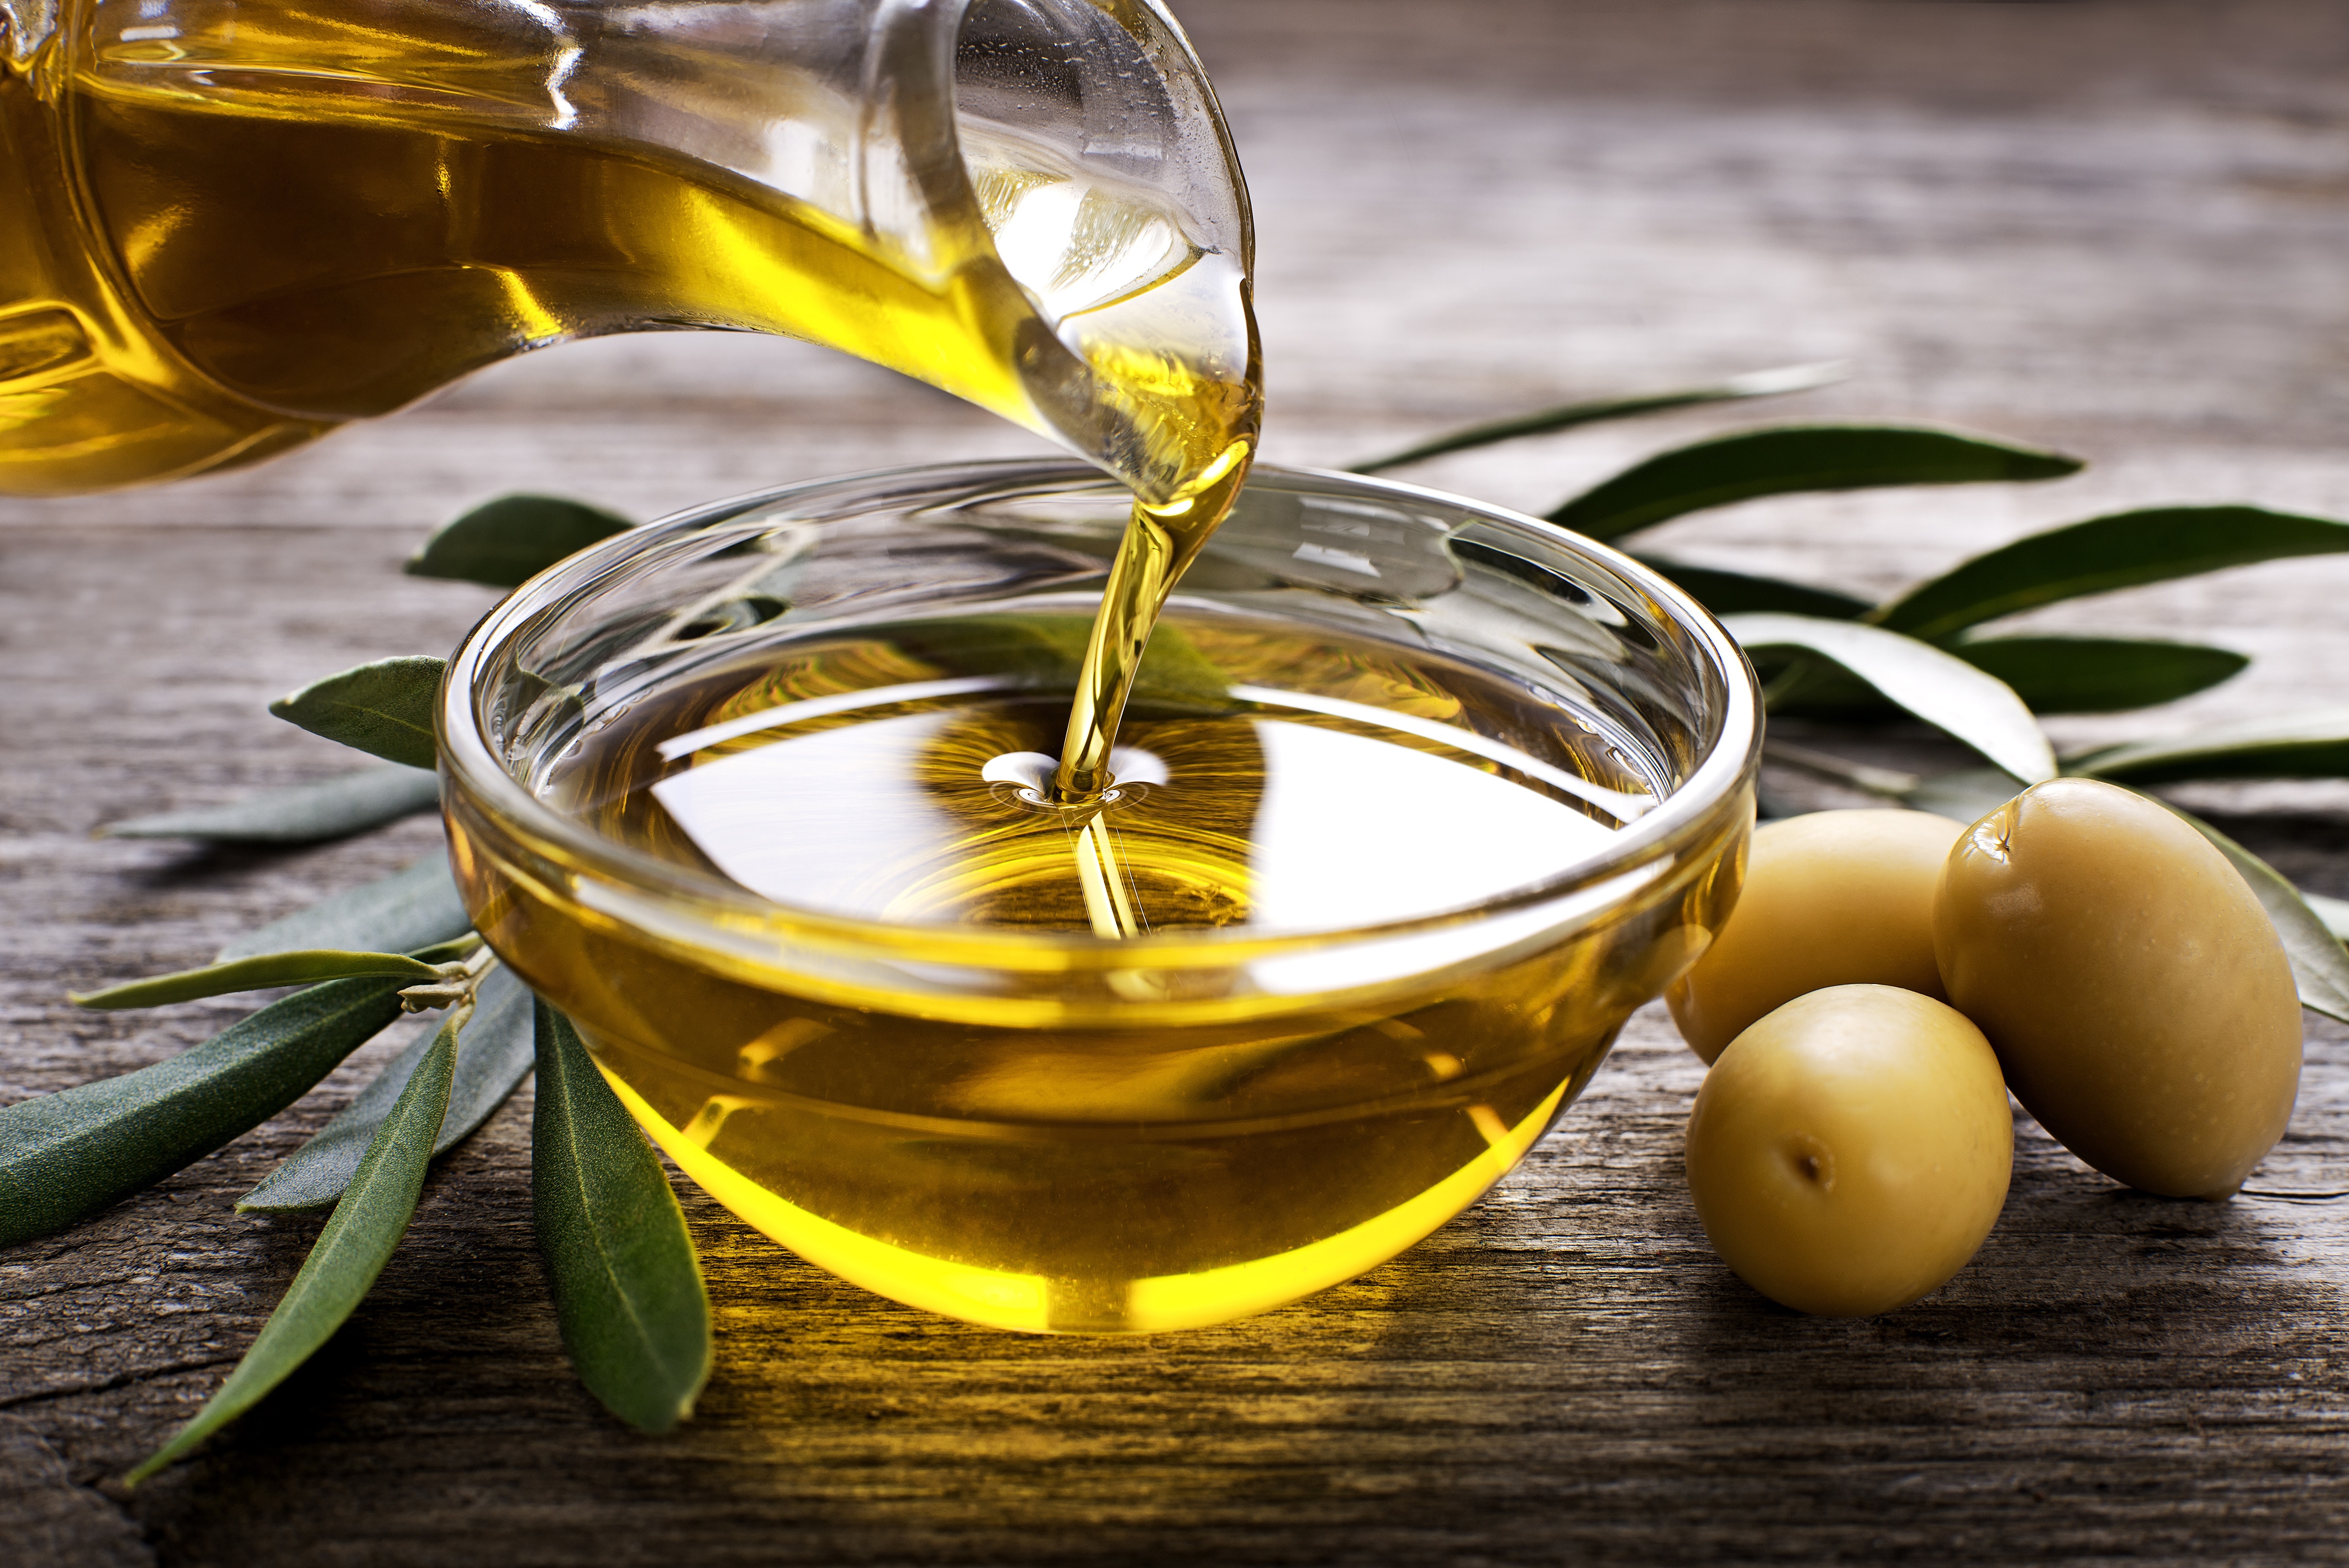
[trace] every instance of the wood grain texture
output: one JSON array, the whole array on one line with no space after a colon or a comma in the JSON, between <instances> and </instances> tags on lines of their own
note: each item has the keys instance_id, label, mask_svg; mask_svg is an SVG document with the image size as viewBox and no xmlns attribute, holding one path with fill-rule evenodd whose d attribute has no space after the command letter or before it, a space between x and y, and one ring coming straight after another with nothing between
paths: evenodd
<instances>
[{"instance_id":1,"label":"wood grain texture","mask_svg":"<svg viewBox=\"0 0 2349 1568\"><path fill-rule=\"evenodd\" d=\"M296 1270L317 1221L236 1218L233 1199L342 1104L405 1037L378 1043L290 1113L150 1191L58 1236L0 1252L0 1559L40 1564L458 1564L1081 1562L2338 1562L2349 1557L2349 1201L2165 1202L2119 1191L2021 1123L2013 1196L1984 1253L1942 1293L1878 1321L1819 1323L1771 1308L1713 1260L1679 1182L1681 1125L1702 1071L1651 1008L1557 1132L1491 1198L1390 1266L1292 1308L1210 1332L1131 1342L1011 1337L920 1315L830 1280L686 1192L717 1311L718 1367L694 1423L657 1440L621 1430L567 1376L530 1228L526 1094L440 1165L378 1292L327 1351L203 1457L126 1495L112 1481L216 1387ZM1340 462L1474 417L1811 358L1848 358L1862 375L1797 405L1694 411L1446 460L1407 476L1541 508L1619 463L1696 434L1780 414L1952 421L2094 458L2083 479L2010 491L1771 501L1671 524L1654 542L1692 558L1879 591L2028 529L2127 504L2227 499L2349 514L2349 11L2299 0L2090 0L2031 5L1878 0L1187 0L1181 6L1229 108L1257 197L1275 461ZM86 836L97 824L333 773L348 755L265 717L267 699L358 659L450 649L492 596L395 574L429 524L500 488L558 488L642 515L756 485L894 462L1033 451L1028 439L909 383L792 345L712 337L613 340L502 367L434 403L245 474L126 495L0 506L0 1100L160 1060L236 1016L233 1002L97 1017L66 1008L63 991L197 961L238 931L430 848L430 823L316 850L211 852ZM2043 613L2031 624L2194 638L2255 654L2249 675L2171 711L2057 726L2076 744L2349 696L2349 562L2284 563ZM2234 835L2317 890L2349 897L2349 792L2313 784L2189 792ZM2254 1180L2266 1191L2349 1187L2349 1033L2315 1021L2292 1133ZM1875 761L1959 760L1927 737L1872 741Z\"/></svg>"}]
</instances>

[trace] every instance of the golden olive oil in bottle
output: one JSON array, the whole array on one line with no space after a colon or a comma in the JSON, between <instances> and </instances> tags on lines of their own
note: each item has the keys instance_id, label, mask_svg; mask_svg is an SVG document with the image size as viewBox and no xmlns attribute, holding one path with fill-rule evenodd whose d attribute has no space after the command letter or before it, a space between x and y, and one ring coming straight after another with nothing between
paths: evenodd
<instances>
[{"instance_id":1,"label":"golden olive oil in bottle","mask_svg":"<svg viewBox=\"0 0 2349 1568\"><path fill-rule=\"evenodd\" d=\"M1172 197L1019 128L952 114L953 57L876 92L898 115L881 128L811 65L637 37L625 16L582 13L605 32L572 40L554 9L403 3L325 12L268 0L67 0L54 35L27 58L0 46L0 494L65 493L233 467L409 403L497 358L572 338L643 329L704 327L796 335L907 373L1076 448L1161 509L1174 508L1243 467L1257 425L1257 383L1243 255L1203 238ZM807 52L860 47L880 8L832 0L802 7L801 25L855 30L848 43L819 29ZM649 140L663 132L698 150L690 158Z\"/></svg>"}]
</instances>

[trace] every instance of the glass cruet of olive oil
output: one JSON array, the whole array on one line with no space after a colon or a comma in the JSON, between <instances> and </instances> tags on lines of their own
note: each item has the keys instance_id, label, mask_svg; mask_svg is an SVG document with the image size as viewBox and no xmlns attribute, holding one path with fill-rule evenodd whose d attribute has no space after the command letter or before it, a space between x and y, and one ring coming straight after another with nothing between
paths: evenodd
<instances>
[{"instance_id":1,"label":"glass cruet of olive oil","mask_svg":"<svg viewBox=\"0 0 2349 1568\"><path fill-rule=\"evenodd\" d=\"M1247 200L1219 111L1185 38L1155 0L0 0L0 494L58 494L204 472L247 462L408 403L494 359L575 337L643 329L735 328L808 337L908 373L1059 441L1163 509L1245 471L1257 409Z\"/></svg>"}]
</instances>

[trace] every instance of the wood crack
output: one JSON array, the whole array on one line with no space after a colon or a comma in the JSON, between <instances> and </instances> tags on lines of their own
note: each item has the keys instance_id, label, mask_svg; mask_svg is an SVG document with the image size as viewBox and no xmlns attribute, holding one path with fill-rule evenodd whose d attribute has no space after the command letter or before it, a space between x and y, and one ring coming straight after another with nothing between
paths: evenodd
<instances>
[{"instance_id":1,"label":"wood crack","mask_svg":"<svg viewBox=\"0 0 2349 1568\"><path fill-rule=\"evenodd\" d=\"M240 1359L241 1352L190 1359L146 1368L125 1369L106 1377L81 1383L0 1396L0 1410L40 1405L58 1399L105 1393L183 1373L233 1364Z\"/></svg>"}]
</instances>

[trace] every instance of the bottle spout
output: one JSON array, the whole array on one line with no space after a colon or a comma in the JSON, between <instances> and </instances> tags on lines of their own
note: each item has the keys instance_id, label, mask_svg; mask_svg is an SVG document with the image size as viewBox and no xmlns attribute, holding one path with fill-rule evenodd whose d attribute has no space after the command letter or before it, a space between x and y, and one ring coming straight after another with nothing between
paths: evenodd
<instances>
[{"instance_id":1,"label":"bottle spout","mask_svg":"<svg viewBox=\"0 0 2349 1568\"><path fill-rule=\"evenodd\" d=\"M616 34L583 58L566 94L578 131L655 143L756 182L840 228L883 269L926 290L958 327L941 333L935 315L900 337L874 320L828 325L837 303L811 292L792 330L885 362L1031 427L1111 470L1151 503L1174 502L1238 440L1254 442L1257 351L1248 291L1253 244L1246 189L1226 125L1198 60L1173 17L1154 0L795 0L792 5L648 5L620 13Z\"/></svg>"},{"instance_id":2,"label":"bottle spout","mask_svg":"<svg viewBox=\"0 0 2349 1568\"><path fill-rule=\"evenodd\" d=\"M1251 301L1253 231L1244 177L1206 76L1174 20L1156 5L980 0L968 9L956 52L956 127L962 161L998 260L1067 355L1035 354L1025 382L1045 420L1070 447L1109 466L1148 504L1174 506L1252 450L1258 419L1259 354Z\"/></svg>"}]
</instances>

